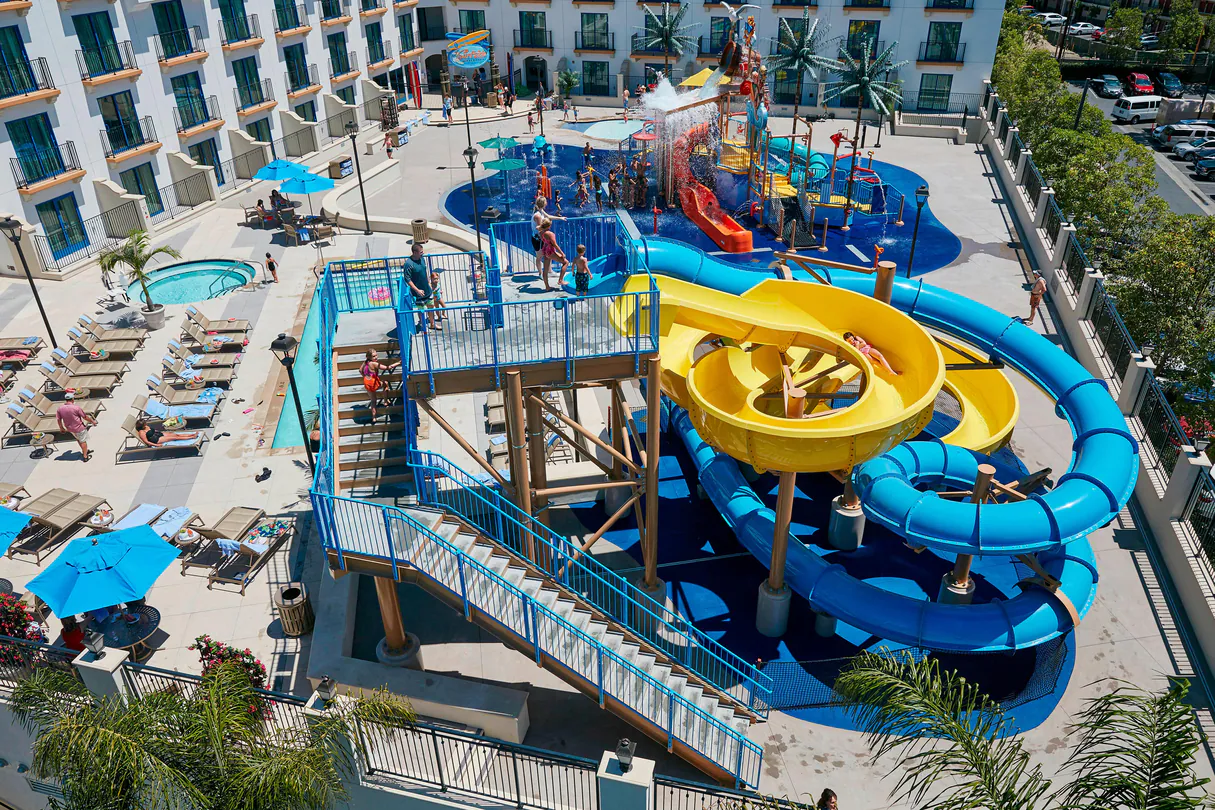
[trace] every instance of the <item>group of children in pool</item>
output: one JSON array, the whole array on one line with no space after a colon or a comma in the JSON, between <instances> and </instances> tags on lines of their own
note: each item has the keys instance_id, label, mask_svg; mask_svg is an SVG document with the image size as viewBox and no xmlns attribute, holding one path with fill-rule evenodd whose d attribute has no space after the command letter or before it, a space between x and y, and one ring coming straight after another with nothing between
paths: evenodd
<instances>
[{"instance_id":1,"label":"group of children in pool","mask_svg":"<svg viewBox=\"0 0 1215 810\"><path fill-rule=\"evenodd\" d=\"M580 208L589 205L593 194L597 212L604 212L604 186L607 191L607 204L613 209L629 204L624 199L624 183L629 183L631 198L638 198L638 192L634 189L640 189L640 199L645 200L645 168L639 157L634 156L631 169L622 160L610 168L606 185L591 163L593 149L588 141L582 149L584 164L577 172L574 181L569 187L575 189L574 204ZM562 199L560 189L553 188L551 201L555 212L560 216ZM542 196L544 178L538 177L536 195Z\"/></svg>"}]
</instances>

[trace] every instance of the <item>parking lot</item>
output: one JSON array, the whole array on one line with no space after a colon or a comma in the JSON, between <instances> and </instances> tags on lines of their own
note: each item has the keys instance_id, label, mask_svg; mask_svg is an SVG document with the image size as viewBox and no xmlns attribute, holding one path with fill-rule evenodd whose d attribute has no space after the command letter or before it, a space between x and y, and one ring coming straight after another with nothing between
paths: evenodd
<instances>
[{"instance_id":1,"label":"parking lot","mask_svg":"<svg viewBox=\"0 0 1215 810\"><path fill-rule=\"evenodd\" d=\"M1115 99L1099 97L1091 88L1085 102L1102 110L1113 124L1115 130L1126 134L1153 150L1156 161L1156 176L1159 187L1158 192L1174 212L1184 214L1215 214L1215 181L1200 181L1190 170L1190 164L1178 159L1170 150L1159 150L1148 137L1154 124L1145 122L1137 125L1123 124L1113 120L1111 114ZM1084 84L1079 80L1069 83L1073 92L1080 93ZM1196 92L1186 92L1185 98L1201 99L1202 91L1200 86ZM1119 73L1117 78L1125 80L1125 76ZM1148 73L1154 81L1156 75ZM1215 98L1213 93L1208 99Z\"/></svg>"}]
</instances>

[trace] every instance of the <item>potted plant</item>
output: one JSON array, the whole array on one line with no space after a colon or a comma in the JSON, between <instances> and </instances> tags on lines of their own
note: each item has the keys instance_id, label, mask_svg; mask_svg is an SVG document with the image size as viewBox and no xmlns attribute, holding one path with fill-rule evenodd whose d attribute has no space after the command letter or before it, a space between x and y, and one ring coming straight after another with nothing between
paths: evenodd
<instances>
[{"instance_id":1,"label":"potted plant","mask_svg":"<svg viewBox=\"0 0 1215 810\"><path fill-rule=\"evenodd\" d=\"M148 265L152 259L160 255L180 259L182 255L174 248L166 244L149 250L149 237L146 231L138 230L132 232L123 243L107 250L100 255L99 262L103 273L112 272L119 267L124 265L128 268L130 276L140 284L144 305L142 310L149 329L157 330L163 327L165 322L164 305L154 304L148 286Z\"/></svg>"},{"instance_id":2,"label":"potted plant","mask_svg":"<svg viewBox=\"0 0 1215 810\"><path fill-rule=\"evenodd\" d=\"M557 74L557 82L559 90L567 100L570 98L572 90L580 84L580 76L572 70L564 69Z\"/></svg>"}]
</instances>

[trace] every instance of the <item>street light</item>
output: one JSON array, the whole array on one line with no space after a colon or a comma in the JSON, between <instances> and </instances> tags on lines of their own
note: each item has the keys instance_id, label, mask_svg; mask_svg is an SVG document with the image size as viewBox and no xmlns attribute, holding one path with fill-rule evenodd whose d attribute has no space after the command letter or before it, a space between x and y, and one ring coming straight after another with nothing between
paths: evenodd
<instances>
[{"instance_id":1,"label":"street light","mask_svg":"<svg viewBox=\"0 0 1215 810\"><path fill-rule=\"evenodd\" d=\"M0 220L0 228L13 243L17 251L18 255L43 321L50 341L53 348L59 349L50 322L36 287L35 282L20 244L22 223L11 216Z\"/></svg>"},{"instance_id":2,"label":"street light","mask_svg":"<svg viewBox=\"0 0 1215 810\"><path fill-rule=\"evenodd\" d=\"M907 277L911 278L913 264L916 244L922 211L930 195L928 184L922 184L916 189L915 196L917 206L916 217L913 229L912 242L907 267Z\"/></svg>"},{"instance_id":3,"label":"street light","mask_svg":"<svg viewBox=\"0 0 1215 810\"><path fill-rule=\"evenodd\" d=\"M1073 126L1073 130L1078 130L1080 125L1081 115L1085 106L1086 98L1089 90L1090 82L1090 78L1085 78L1081 97Z\"/></svg>"},{"instance_id":4,"label":"street light","mask_svg":"<svg viewBox=\"0 0 1215 810\"><path fill-rule=\"evenodd\" d=\"M298 342L295 338L284 333L280 333L272 342L270 348L287 372L297 414L303 436L310 471L315 475L315 463L311 447L309 432L305 424L304 413L299 397L293 369Z\"/></svg>"},{"instance_id":5,"label":"street light","mask_svg":"<svg viewBox=\"0 0 1215 810\"><path fill-rule=\"evenodd\" d=\"M356 140L356 135L358 131L358 127L354 120L346 121L345 129L351 141L354 159L357 175L365 222L365 229L364 234L369 236L373 233L370 227L360 162L358 154L358 146Z\"/></svg>"},{"instance_id":6,"label":"street light","mask_svg":"<svg viewBox=\"0 0 1215 810\"><path fill-rule=\"evenodd\" d=\"M478 154L478 150L470 145L463 151L470 173L473 214L474 218L474 228L476 235L478 254L482 251L481 235L479 228L479 214L476 190L475 169L476 161Z\"/></svg>"},{"instance_id":7,"label":"street light","mask_svg":"<svg viewBox=\"0 0 1215 810\"><path fill-rule=\"evenodd\" d=\"M86 649L93 654L95 660L101 660L105 655L105 637L100 632L90 629L85 631L84 637L82 642Z\"/></svg>"}]
</instances>

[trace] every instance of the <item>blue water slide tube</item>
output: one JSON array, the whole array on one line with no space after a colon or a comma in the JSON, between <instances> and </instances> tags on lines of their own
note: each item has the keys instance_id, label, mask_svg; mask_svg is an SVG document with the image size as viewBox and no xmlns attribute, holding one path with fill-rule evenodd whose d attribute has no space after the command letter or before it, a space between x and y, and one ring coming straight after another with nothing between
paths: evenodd
<instances>
[{"instance_id":1,"label":"blue water slide tube","mask_svg":"<svg viewBox=\"0 0 1215 810\"><path fill-rule=\"evenodd\" d=\"M1007 554L1034 549L1047 576L1059 581L1062 599L1042 588L1030 587L1013 599L968 606L945 605L906 597L863 583L804 546L791 543L785 578L816 609L861 629L897 642L941 650L994 651L1033 647L1070 630L1074 623L1069 607L1082 617L1094 599L1098 572L1085 533L1109 522L1130 497L1138 470L1137 447L1109 393L1079 363L1021 323L962 296L916 281L896 279L893 304L919 321L970 342L1030 377L1055 398L1057 412L1069 422L1075 436L1071 463L1053 492L1032 501L981 508L986 511L1016 507L1033 516L1030 525L992 533L982 528L993 521L977 516L951 528L927 511L923 523L911 502L947 502L914 489L911 482L921 475L960 485L967 469L947 451L937 453L936 464L928 449L916 449L874 466L865 510L896 531L909 525L933 539L936 548ZM702 441L686 418L672 417L672 428L685 439L708 495L747 548L760 560L770 560L774 517L740 476L735 462ZM650 271L740 295L767 276L711 257L683 243L646 237L638 245ZM823 270L833 284L871 296L875 278L851 271Z\"/></svg>"},{"instance_id":2,"label":"blue water slide tube","mask_svg":"<svg viewBox=\"0 0 1215 810\"><path fill-rule=\"evenodd\" d=\"M816 151L811 152L809 164L812 178L820 178L825 176L830 172L831 161L822 154ZM772 138L770 144L769 155L776 157L787 163L787 157L789 153L789 138ZM793 147L794 158L800 165L804 165L806 158L806 146L804 141L798 140ZM795 165L795 173L801 175L801 170Z\"/></svg>"}]
</instances>

